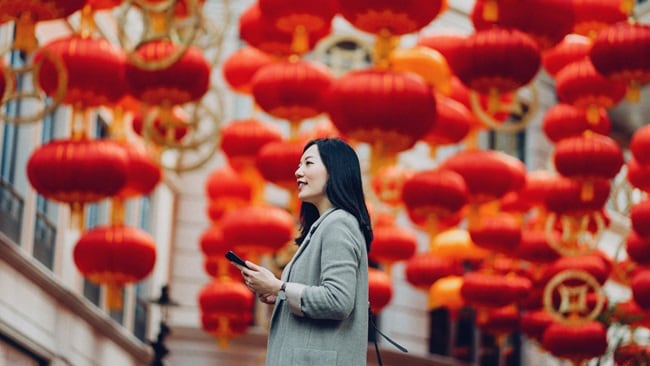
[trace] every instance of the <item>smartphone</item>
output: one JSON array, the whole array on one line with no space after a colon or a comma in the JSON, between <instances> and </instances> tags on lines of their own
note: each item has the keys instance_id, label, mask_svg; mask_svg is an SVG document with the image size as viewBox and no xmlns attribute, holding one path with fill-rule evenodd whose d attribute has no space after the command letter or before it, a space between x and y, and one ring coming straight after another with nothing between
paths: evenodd
<instances>
[{"instance_id":1,"label":"smartphone","mask_svg":"<svg viewBox=\"0 0 650 366\"><path fill-rule=\"evenodd\" d=\"M248 268L244 260L231 250L229 250L225 255L225 256L228 260L232 262Z\"/></svg>"}]
</instances>

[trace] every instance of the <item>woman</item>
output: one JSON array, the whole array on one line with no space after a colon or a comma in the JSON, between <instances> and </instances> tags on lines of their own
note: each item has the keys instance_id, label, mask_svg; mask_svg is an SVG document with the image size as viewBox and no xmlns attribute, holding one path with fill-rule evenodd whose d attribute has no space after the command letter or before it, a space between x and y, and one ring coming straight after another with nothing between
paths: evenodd
<instances>
[{"instance_id":1,"label":"woman","mask_svg":"<svg viewBox=\"0 0 650 366\"><path fill-rule=\"evenodd\" d=\"M275 304L270 323L266 366L298 366L302 365L351 366L365 366L368 337L368 252L373 235L363 191L360 164L355 151L343 140L336 138L322 138L307 143L295 174L298 187L298 197L302 201L300 215L301 230L296 241L299 248L278 279L267 269L247 261L249 269L239 266L247 286L256 293L262 302Z\"/></svg>"}]
</instances>

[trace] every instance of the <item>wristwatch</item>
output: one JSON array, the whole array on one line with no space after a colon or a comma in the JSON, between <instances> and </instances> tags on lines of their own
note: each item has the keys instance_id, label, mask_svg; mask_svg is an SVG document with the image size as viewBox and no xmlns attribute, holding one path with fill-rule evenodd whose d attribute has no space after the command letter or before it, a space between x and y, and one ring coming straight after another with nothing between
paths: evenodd
<instances>
[{"instance_id":1,"label":"wristwatch","mask_svg":"<svg viewBox=\"0 0 650 366\"><path fill-rule=\"evenodd\" d=\"M286 292L285 294L286 286L286 282L283 281L281 285L280 289L278 293L278 297L282 300L286 300Z\"/></svg>"}]
</instances>

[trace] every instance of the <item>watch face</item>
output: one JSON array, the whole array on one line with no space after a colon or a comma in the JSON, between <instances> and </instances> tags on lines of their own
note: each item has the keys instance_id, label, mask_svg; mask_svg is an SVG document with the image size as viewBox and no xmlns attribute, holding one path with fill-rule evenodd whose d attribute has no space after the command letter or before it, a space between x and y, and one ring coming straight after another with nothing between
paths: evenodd
<instances>
[{"instance_id":1,"label":"watch face","mask_svg":"<svg viewBox=\"0 0 650 366\"><path fill-rule=\"evenodd\" d=\"M284 290L280 290L280 292L278 294L278 298L281 300L286 300L286 294Z\"/></svg>"}]
</instances>

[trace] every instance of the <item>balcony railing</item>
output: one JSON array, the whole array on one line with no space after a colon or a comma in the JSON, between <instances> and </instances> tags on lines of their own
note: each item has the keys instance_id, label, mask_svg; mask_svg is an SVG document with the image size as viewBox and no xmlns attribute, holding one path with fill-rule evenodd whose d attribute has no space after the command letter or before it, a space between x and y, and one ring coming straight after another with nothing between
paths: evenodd
<instances>
[{"instance_id":1,"label":"balcony railing","mask_svg":"<svg viewBox=\"0 0 650 366\"><path fill-rule=\"evenodd\" d=\"M56 227L47 217L44 213L38 212L36 213L35 223L33 256L36 259L49 269L53 268L55 250L56 234L57 232Z\"/></svg>"}]
</instances>

